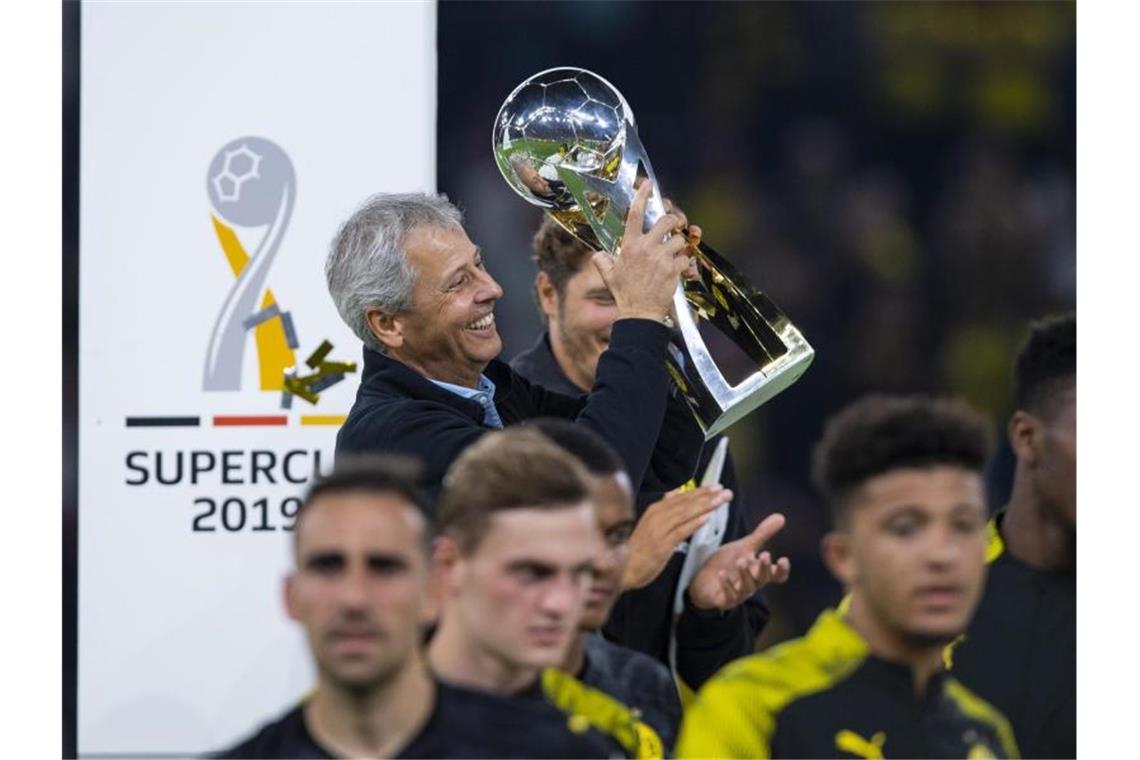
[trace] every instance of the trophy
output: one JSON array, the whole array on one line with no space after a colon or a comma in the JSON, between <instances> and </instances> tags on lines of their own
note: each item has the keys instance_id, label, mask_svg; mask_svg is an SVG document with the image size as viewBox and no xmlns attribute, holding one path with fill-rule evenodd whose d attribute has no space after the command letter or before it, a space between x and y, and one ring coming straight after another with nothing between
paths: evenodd
<instances>
[{"instance_id":1,"label":"trophy","mask_svg":"<svg viewBox=\"0 0 1140 760\"><path fill-rule=\"evenodd\" d=\"M640 179L652 183L643 229L647 230L666 212L653 169L637 134L633 112L620 92L605 79L585 69L565 67L540 72L524 81L506 98L496 118L492 136L495 161L510 186L527 201L540 207L588 247L619 255L625 220ZM673 332L666 368L708 438L719 433L795 382L810 365L815 353L798 330L766 295L753 287L725 258L701 241L697 248L699 278L678 283L670 316ZM735 385L728 381L714 360L700 332L699 322L711 323L743 351L756 370Z\"/></svg>"}]
</instances>

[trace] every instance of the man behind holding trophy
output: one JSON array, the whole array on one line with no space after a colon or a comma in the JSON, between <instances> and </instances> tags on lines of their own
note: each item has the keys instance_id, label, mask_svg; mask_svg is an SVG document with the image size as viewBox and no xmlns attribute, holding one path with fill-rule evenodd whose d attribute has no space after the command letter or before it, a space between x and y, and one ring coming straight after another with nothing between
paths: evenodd
<instances>
[{"instance_id":1,"label":"man behind holding trophy","mask_svg":"<svg viewBox=\"0 0 1140 760\"><path fill-rule=\"evenodd\" d=\"M619 452L635 485L640 485L661 430L669 383L665 361L670 332L666 325L674 291L689 261L683 235L665 236L679 225L675 216L662 216L647 230L642 229L650 189L647 182L628 211L621 257L598 254L594 261L618 307L609 347L599 361L595 389L586 399L571 399L532 385L496 358L502 346L494 321L494 307L503 290L485 269L482 252L464 233L460 211L443 197L422 194L376 195L366 201L338 231L325 266L329 290L341 316L364 343L364 368L357 398L337 439L337 452L384 451L414 455L425 462L427 483L437 491L447 468L463 449L487 431L539 416L569 417L597 431ZM676 457L675 446L664 440L661 449Z\"/></svg>"}]
</instances>

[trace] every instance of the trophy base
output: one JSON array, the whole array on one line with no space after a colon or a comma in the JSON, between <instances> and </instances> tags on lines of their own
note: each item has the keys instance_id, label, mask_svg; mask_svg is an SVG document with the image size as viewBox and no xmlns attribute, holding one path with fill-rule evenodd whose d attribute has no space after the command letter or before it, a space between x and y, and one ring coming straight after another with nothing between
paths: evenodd
<instances>
[{"instance_id":1,"label":"trophy base","mask_svg":"<svg viewBox=\"0 0 1140 760\"><path fill-rule=\"evenodd\" d=\"M780 368L767 372L758 372L756 376L762 376L763 380L753 392L743 396L734 403L730 402L720 415L706 424L702 423L706 440L722 432L763 404L767 402L796 382L808 368L814 359L814 350L805 343L803 347L785 355L788 360ZM702 421L698 415L698 423Z\"/></svg>"},{"instance_id":2,"label":"trophy base","mask_svg":"<svg viewBox=\"0 0 1140 760\"><path fill-rule=\"evenodd\" d=\"M813 362L815 352L794 326L787 322L779 333L787 348L781 356L763 366L739 383L732 385L728 383L703 344L685 339L688 329L696 331L695 323L682 319L678 336L671 344L667 368L675 385L688 405L707 440L720 433L795 383Z\"/></svg>"},{"instance_id":3,"label":"trophy base","mask_svg":"<svg viewBox=\"0 0 1140 760\"><path fill-rule=\"evenodd\" d=\"M815 353L801 333L766 295L749 284L746 278L712 248L702 242L698 245L699 279L679 285L674 295L673 310L678 327L670 352L669 370L675 383L692 410L707 439L726 429L797 381L811 364ZM750 360L755 370L739 382L731 383L725 376L700 332L699 324L710 325L722 333Z\"/></svg>"}]
</instances>

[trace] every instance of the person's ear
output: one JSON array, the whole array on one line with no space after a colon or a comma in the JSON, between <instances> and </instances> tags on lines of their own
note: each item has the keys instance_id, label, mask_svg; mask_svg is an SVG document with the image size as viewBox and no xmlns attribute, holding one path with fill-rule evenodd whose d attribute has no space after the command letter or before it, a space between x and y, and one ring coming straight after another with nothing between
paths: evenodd
<instances>
[{"instance_id":1,"label":"person's ear","mask_svg":"<svg viewBox=\"0 0 1140 760\"><path fill-rule=\"evenodd\" d=\"M427 592L424 597L424 603L421 609L420 620L422 625L429 626L438 624L441 610L443 588L441 582L442 575L438 570L432 557L428 559L428 573Z\"/></svg>"},{"instance_id":2,"label":"person's ear","mask_svg":"<svg viewBox=\"0 0 1140 760\"><path fill-rule=\"evenodd\" d=\"M365 313L367 323L370 330L380 343L388 349L400 348L404 343L403 327L403 320L397 315L374 308L368 308Z\"/></svg>"},{"instance_id":3,"label":"person's ear","mask_svg":"<svg viewBox=\"0 0 1140 760\"><path fill-rule=\"evenodd\" d=\"M821 553L824 563L832 573L848 591L856 585L859 579L857 564L852 550L850 534L843 530L835 530L826 534L821 541Z\"/></svg>"},{"instance_id":4,"label":"person's ear","mask_svg":"<svg viewBox=\"0 0 1140 760\"><path fill-rule=\"evenodd\" d=\"M1041 421L1031 414L1022 410L1017 410L1011 417L1007 426L1007 434L1010 446L1017 459L1032 467L1038 463L1042 444L1043 428Z\"/></svg>"},{"instance_id":5,"label":"person's ear","mask_svg":"<svg viewBox=\"0 0 1140 760\"><path fill-rule=\"evenodd\" d=\"M457 592L461 584L462 575L465 569L465 562L458 543L452 536L440 535L433 540L432 564L436 582L436 588L444 594Z\"/></svg>"},{"instance_id":6,"label":"person's ear","mask_svg":"<svg viewBox=\"0 0 1140 760\"><path fill-rule=\"evenodd\" d=\"M547 273L541 271L536 275L535 288L539 307L548 320L554 318L558 313L560 298L557 290Z\"/></svg>"},{"instance_id":7,"label":"person's ear","mask_svg":"<svg viewBox=\"0 0 1140 760\"><path fill-rule=\"evenodd\" d=\"M291 573L285 577L282 588L284 605L289 618L295 621L300 621L299 608L296 585L297 581L294 573Z\"/></svg>"}]
</instances>

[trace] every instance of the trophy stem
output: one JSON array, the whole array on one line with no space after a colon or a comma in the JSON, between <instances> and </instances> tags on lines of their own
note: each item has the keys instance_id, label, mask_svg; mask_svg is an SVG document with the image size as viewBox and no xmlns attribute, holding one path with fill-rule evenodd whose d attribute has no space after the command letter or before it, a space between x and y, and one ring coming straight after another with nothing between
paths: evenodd
<instances>
[{"instance_id":1,"label":"trophy stem","mask_svg":"<svg viewBox=\"0 0 1140 760\"><path fill-rule=\"evenodd\" d=\"M789 349L780 335L789 320L767 295L751 286L745 277L722 256L704 242L699 242L698 247L700 279L685 283L686 297L703 319L708 320L728 336L758 365L764 366L784 355Z\"/></svg>"}]
</instances>

